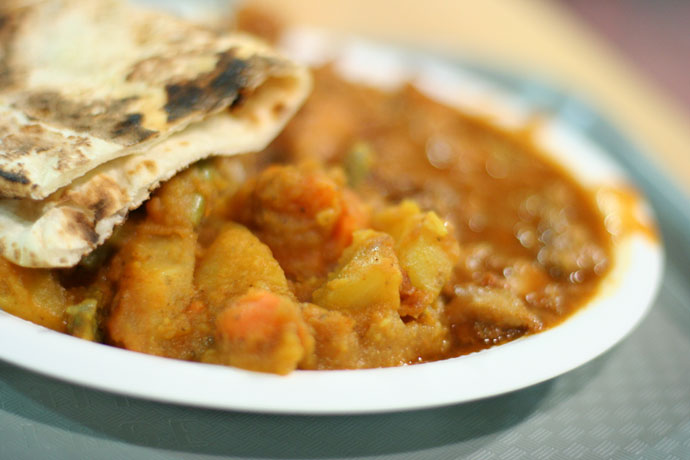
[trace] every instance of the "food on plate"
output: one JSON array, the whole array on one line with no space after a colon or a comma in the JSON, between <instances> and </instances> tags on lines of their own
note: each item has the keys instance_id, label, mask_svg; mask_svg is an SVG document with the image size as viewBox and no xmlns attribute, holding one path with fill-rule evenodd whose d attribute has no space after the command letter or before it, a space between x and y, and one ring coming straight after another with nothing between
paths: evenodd
<instances>
[{"instance_id":1,"label":"food on plate","mask_svg":"<svg viewBox=\"0 0 690 460\"><path fill-rule=\"evenodd\" d=\"M127 212L140 205L157 185L191 163L212 154L234 154L261 150L281 129L309 92L310 78L307 70L286 60L261 41L243 34L220 34L174 18L114 0L47 0L36 2L9 0L0 4L0 152L0 251L5 258L23 266L44 267L71 266L110 235L114 226L122 222Z\"/></svg>"},{"instance_id":2,"label":"food on plate","mask_svg":"<svg viewBox=\"0 0 690 460\"><path fill-rule=\"evenodd\" d=\"M23 245L40 253L35 260L6 251L0 262L0 309L58 331L143 353L281 374L298 369L351 369L405 365L451 358L496 345L555 326L594 297L611 264L612 240L591 194L536 149L529 130L511 132L433 100L411 86L388 92L345 81L329 66L314 70L314 89L304 105L273 142L266 146L298 106L311 81L301 70L261 44L249 47L270 67L239 80L250 85L233 96L205 102L177 119L182 107L165 113L167 105L137 106L151 94L161 95L177 82L169 72L192 72L198 82L212 78L192 67L202 60L214 70L224 58L217 45L225 40L187 25L174 38L189 36L190 59L165 68L158 54L135 69L153 67L155 80L139 82L127 91L149 88L131 103L143 111L135 130L153 130L158 141L139 139L126 145L89 126L61 126L50 111L33 121L52 133L78 129L113 148L96 150L87 171L70 169L71 178L52 192L46 183L32 187L41 170L26 184L8 184L0 208L0 235L28 234L54 210L91 210L92 222L103 222L99 203L80 204L81 188L101 190L103 179L121 185L133 164L146 169L145 157L163 170L138 184L107 224L88 240L91 245L62 262L51 254L60 237ZM20 95L35 90L24 83L24 89L0 91L8 114L18 121ZM263 109L282 114L265 130L252 130L263 121ZM155 50L165 56L181 45L157 38ZM279 82L263 93L254 78ZM77 17L95 11L83 4L71 13ZM4 154L0 168L12 168L13 155ZM132 66L125 72L116 66L113 76L131 75ZM128 209L136 207L160 183L147 201L124 217ZM79 69L67 66L72 73L65 78L78 79ZM249 52L234 41L235 53ZM149 116L162 124L148 126ZM102 81L89 90L102 90ZM31 267L53 263L51 268Z\"/></svg>"}]
</instances>

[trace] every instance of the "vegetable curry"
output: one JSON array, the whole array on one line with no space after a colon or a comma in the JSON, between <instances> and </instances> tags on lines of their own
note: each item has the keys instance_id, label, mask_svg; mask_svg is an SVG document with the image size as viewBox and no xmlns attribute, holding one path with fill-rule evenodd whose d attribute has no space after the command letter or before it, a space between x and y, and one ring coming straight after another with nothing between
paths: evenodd
<instances>
[{"instance_id":1,"label":"vegetable curry","mask_svg":"<svg viewBox=\"0 0 690 460\"><path fill-rule=\"evenodd\" d=\"M410 86L388 93L344 81L327 67L315 71L315 90L305 106L268 150L242 157L216 158L198 163L163 184L146 204L134 212L108 241L71 270L24 269L0 259L0 308L58 331L144 353L282 374L298 369L346 369L404 365L455 357L554 327L593 296L610 263L610 239L590 195L534 148L528 132L511 133L431 100Z\"/></svg>"}]
</instances>

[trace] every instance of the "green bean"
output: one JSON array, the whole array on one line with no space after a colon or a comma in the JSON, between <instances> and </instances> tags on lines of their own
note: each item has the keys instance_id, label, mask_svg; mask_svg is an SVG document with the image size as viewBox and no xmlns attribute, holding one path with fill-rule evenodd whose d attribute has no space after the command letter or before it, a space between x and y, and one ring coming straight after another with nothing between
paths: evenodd
<instances>
[{"instance_id":1,"label":"green bean","mask_svg":"<svg viewBox=\"0 0 690 460\"><path fill-rule=\"evenodd\" d=\"M206 208L206 200L204 196L200 194L193 194L192 197L190 209L190 219L192 224L196 227L200 224L204 216Z\"/></svg>"},{"instance_id":2,"label":"green bean","mask_svg":"<svg viewBox=\"0 0 690 460\"><path fill-rule=\"evenodd\" d=\"M96 316L98 304L97 299L88 298L77 304L70 306L66 309L67 321L67 328L70 335L92 341L96 341L98 336L98 328Z\"/></svg>"},{"instance_id":3,"label":"green bean","mask_svg":"<svg viewBox=\"0 0 690 460\"><path fill-rule=\"evenodd\" d=\"M112 254L113 248L109 243L105 243L105 244L95 249L90 253L83 257L79 263L79 266L89 271L95 271L102 267L107 259Z\"/></svg>"},{"instance_id":4,"label":"green bean","mask_svg":"<svg viewBox=\"0 0 690 460\"><path fill-rule=\"evenodd\" d=\"M371 145L363 141L357 141L348 152L343 160L343 164L348 180L348 184L352 187L357 187L369 176L374 160L375 154Z\"/></svg>"},{"instance_id":5,"label":"green bean","mask_svg":"<svg viewBox=\"0 0 690 460\"><path fill-rule=\"evenodd\" d=\"M211 159L199 160L195 165L199 175L202 180L208 181L212 180L216 172L216 170L212 160Z\"/></svg>"}]
</instances>

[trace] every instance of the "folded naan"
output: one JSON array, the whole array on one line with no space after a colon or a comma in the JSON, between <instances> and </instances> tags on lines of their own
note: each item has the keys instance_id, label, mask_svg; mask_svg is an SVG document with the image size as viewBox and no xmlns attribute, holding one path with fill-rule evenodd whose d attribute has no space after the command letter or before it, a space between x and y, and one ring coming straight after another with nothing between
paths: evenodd
<instances>
[{"instance_id":1,"label":"folded naan","mask_svg":"<svg viewBox=\"0 0 690 460\"><path fill-rule=\"evenodd\" d=\"M0 7L0 226L0 253L16 264L34 267L64 267L73 265L110 235L114 226L123 221L128 211L140 205L155 187L191 163L212 154L230 155L261 150L275 137L306 98L312 84L308 71L284 58L258 40L239 34L219 34L179 19L114 0L4 0Z\"/></svg>"}]
</instances>

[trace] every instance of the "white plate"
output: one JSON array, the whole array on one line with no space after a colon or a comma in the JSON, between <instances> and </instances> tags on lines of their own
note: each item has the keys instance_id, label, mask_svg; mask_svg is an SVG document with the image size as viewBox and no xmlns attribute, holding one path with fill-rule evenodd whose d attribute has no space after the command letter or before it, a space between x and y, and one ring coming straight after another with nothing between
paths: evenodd
<instances>
[{"instance_id":1,"label":"white plate","mask_svg":"<svg viewBox=\"0 0 690 460\"><path fill-rule=\"evenodd\" d=\"M660 244L640 233L621 240L615 247L614 266L597 297L564 323L550 330L470 355L433 363L395 368L348 371L298 371L286 377L256 373L231 368L159 358L92 343L54 332L0 311L0 359L40 373L73 383L125 395L193 406L259 412L299 414L342 414L369 413L424 408L479 399L523 388L552 378L577 367L606 351L630 332L650 308L661 278L663 257ZM286 45L292 53L311 61L322 59L327 55L337 59L341 70L351 77L390 87L410 78L432 96L440 97L447 102L493 116L505 125L517 125L530 115L520 101L440 61L356 40L332 42L310 31L291 35ZM588 187L607 185L619 186L624 180L618 168L610 162L598 147L568 127L553 121L544 124L539 133L541 142Z\"/></svg>"}]
</instances>

